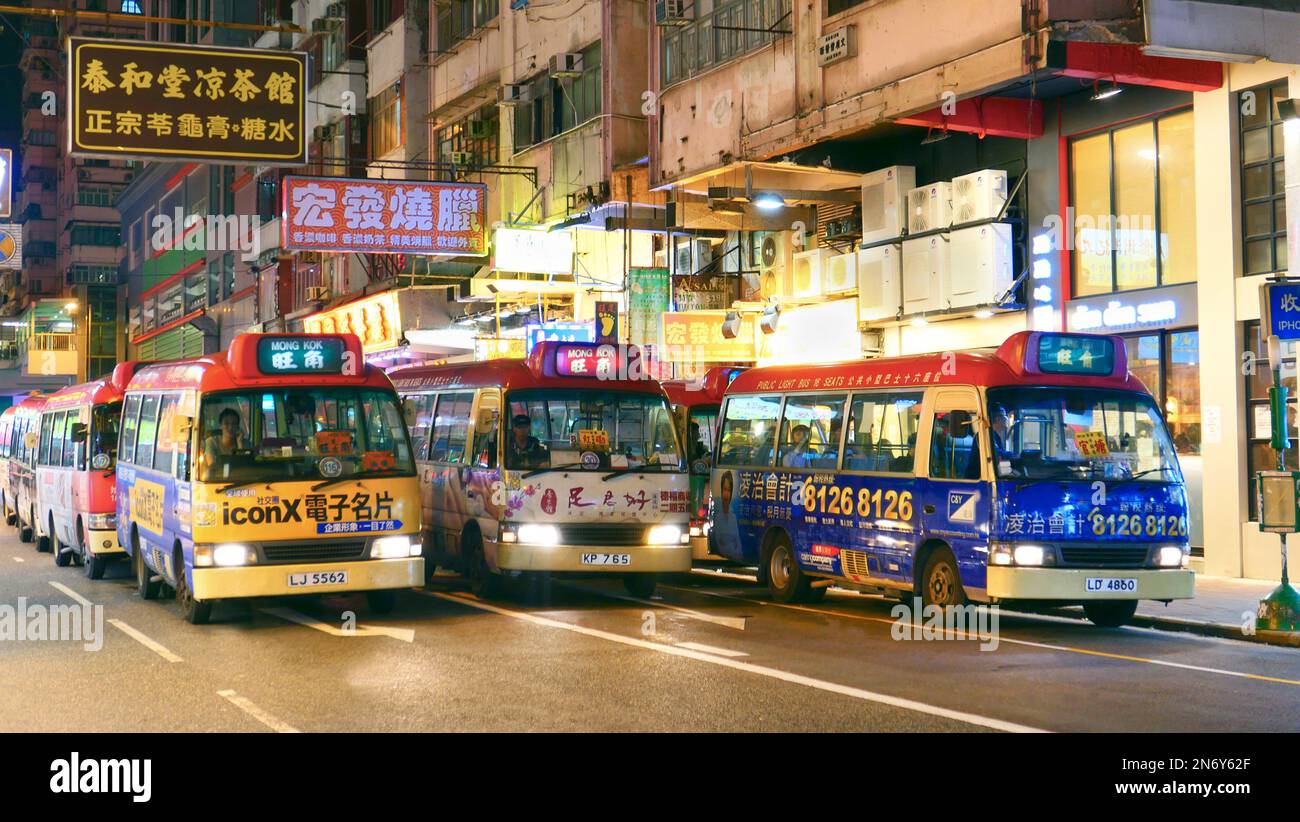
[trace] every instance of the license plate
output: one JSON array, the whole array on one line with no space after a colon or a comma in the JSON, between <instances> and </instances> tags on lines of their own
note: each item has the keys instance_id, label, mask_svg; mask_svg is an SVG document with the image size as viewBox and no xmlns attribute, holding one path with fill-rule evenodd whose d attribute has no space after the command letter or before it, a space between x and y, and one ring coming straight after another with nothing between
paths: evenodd
<instances>
[{"instance_id":1,"label":"license plate","mask_svg":"<svg viewBox=\"0 0 1300 822\"><path fill-rule=\"evenodd\" d=\"M611 566L630 566L631 554L595 553L583 553L581 556L581 564L586 565Z\"/></svg>"},{"instance_id":2,"label":"license plate","mask_svg":"<svg viewBox=\"0 0 1300 822\"><path fill-rule=\"evenodd\" d=\"M292 573L288 575L288 587L293 588L337 585L348 584L348 571L324 571L320 572Z\"/></svg>"},{"instance_id":3,"label":"license plate","mask_svg":"<svg viewBox=\"0 0 1300 822\"><path fill-rule=\"evenodd\" d=\"M1137 592L1137 580L1133 578L1086 578L1086 591L1090 593L1099 592L1132 593Z\"/></svg>"}]
</instances>

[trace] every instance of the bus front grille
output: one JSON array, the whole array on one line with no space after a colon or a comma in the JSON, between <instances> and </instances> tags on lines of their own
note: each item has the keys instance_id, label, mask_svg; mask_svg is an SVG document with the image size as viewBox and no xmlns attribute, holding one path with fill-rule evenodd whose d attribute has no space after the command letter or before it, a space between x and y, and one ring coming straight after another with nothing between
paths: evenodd
<instances>
[{"instance_id":1,"label":"bus front grille","mask_svg":"<svg viewBox=\"0 0 1300 822\"><path fill-rule=\"evenodd\" d=\"M870 576L866 552L851 550L841 550L840 553L842 569L845 576L852 579L866 578Z\"/></svg>"},{"instance_id":2,"label":"bus front grille","mask_svg":"<svg viewBox=\"0 0 1300 822\"><path fill-rule=\"evenodd\" d=\"M1108 567L1140 567L1146 565L1149 551L1146 547L1077 547L1061 546L1060 551L1063 564L1067 566Z\"/></svg>"},{"instance_id":3,"label":"bus front grille","mask_svg":"<svg viewBox=\"0 0 1300 822\"><path fill-rule=\"evenodd\" d=\"M363 558L366 546L365 541L322 541L310 543L264 544L262 549L266 562L273 563L354 560Z\"/></svg>"},{"instance_id":4,"label":"bus front grille","mask_svg":"<svg viewBox=\"0 0 1300 822\"><path fill-rule=\"evenodd\" d=\"M647 527L641 524L598 523L574 523L560 526L560 533L561 544L568 545L602 547L644 545L647 537Z\"/></svg>"}]
</instances>

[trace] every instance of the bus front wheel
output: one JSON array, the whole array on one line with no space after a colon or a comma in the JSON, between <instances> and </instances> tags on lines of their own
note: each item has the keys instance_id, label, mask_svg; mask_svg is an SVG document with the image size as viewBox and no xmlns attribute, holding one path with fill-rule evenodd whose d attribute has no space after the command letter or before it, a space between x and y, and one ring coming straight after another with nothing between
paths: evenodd
<instances>
[{"instance_id":1,"label":"bus front wheel","mask_svg":"<svg viewBox=\"0 0 1300 822\"><path fill-rule=\"evenodd\" d=\"M34 531L33 527L23 523L15 511L15 517L19 530L19 537L21 542L26 543L30 543L33 541Z\"/></svg>"},{"instance_id":2,"label":"bus front wheel","mask_svg":"<svg viewBox=\"0 0 1300 822\"><path fill-rule=\"evenodd\" d=\"M107 560L103 557L94 553L90 546L90 541L84 525L79 523L77 534L79 543L78 549L86 576L92 580L99 580L103 578L107 565Z\"/></svg>"},{"instance_id":3,"label":"bus front wheel","mask_svg":"<svg viewBox=\"0 0 1300 822\"><path fill-rule=\"evenodd\" d=\"M41 553L47 552L51 552L51 539L49 536L41 535L39 531L36 527L36 517L34 508L31 512L31 519L33 532L35 539L36 550Z\"/></svg>"},{"instance_id":4,"label":"bus front wheel","mask_svg":"<svg viewBox=\"0 0 1300 822\"><path fill-rule=\"evenodd\" d=\"M180 607L182 618L191 625L203 625L208 623L211 615L212 601L201 601L195 598L187 580L183 560L178 549L175 565L177 581L176 586L176 598Z\"/></svg>"},{"instance_id":5,"label":"bus front wheel","mask_svg":"<svg viewBox=\"0 0 1300 822\"><path fill-rule=\"evenodd\" d=\"M502 594L503 582L501 575L493 573L487 561L481 537L476 534L469 534L464 537L462 552L465 566L464 573L468 579L472 594L481 597L493 597Z\"/></svg>"},{"instance_id":6,"label":"bus front wheel","mask_svg":"<svg viewBox=\"0 0 1300 822\"><path fill-rule=\"evenodd\" d=\"M801 602L811 599L814 595L811 585L812 579L799 569L791 545L785 536L774 537L768 553L767 560L764 564L768 587L774 600L782 603Z\"/></svg>"},{"instance_id":7,"label":"bus front wheel","mask_svg":"<svg viewBox=\"0 0 1300 822\"><path fill-rule=\"evenodd\" d=\"M370 612L379 615L385 615L391 613L394 609L396 605L396 591L392 590L374 590L366 592L367 605Z\"/></svg>"},{"instance_id":8,"label":"bus front wheel","mask_svg":"<svg viewBox=\"0 0 1300 822\"><path fill-rule=\"evenodd\" d=\"M922 576L922 593L923 605L934 605L942 607L963 605L966 599L955 558L947 548L938 548L931 553L926 562Z\"/></svg>"},{"instance_id":9,"label":"bus front wheel","mask_svg":"<svg viewBox=\"0 0 1300 822\"><path fill-rule=\"evenodd\" d=\"M1096 625L1102 627L1121 627L1130 621L1134 615L1138 604L1138 600L1125 600L1113 601L1088 601L1083 604L1085 615Z\"/></svg>"},{"instance_id":10,"label":"bus front wheel","mask_svg":"<svg viewBox=\"0 0 1300 822\"><path fill-rule=\"evenodd\" d=\"M657 575L652 573L628 574L623 577L623 582L625 589L630 595L642 599L649 599L654 593L657 587Z\"/></svg>"}]
</instances>

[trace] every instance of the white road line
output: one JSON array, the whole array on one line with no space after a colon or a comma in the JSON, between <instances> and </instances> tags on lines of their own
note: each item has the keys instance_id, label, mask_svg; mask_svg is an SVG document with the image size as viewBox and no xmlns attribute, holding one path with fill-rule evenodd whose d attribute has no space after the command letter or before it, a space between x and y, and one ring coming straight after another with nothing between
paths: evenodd
<instances>
[{"instance_id":1,"label":"white road line","mask_svg":"<svg viewBox=\"0 0 1300 822\"><path fill-rule=\"evenodd\" d=\"M60 591L74 600L84 607L93 607L93 603L71 589L59 582L50 580L49 584L56 589Z\"/></svg>"},{"instance_id":2,"label":"white road line","mask_svg":"<svg viewBox=\"0 0 1300 822\"><path fill-rule=\"evenodd\" d=\"M568 631L660 653L687 658L870 702L945 718L1005 732L1045 732L1040 729L960 711L953 710L804 676L768 667L684 648L651 642L565 622L533 614L504 609L484 602L432 591L420 591L421 594L523 621Z\"/></svg>"},{"instance_id":3,"label":"white road line","mask_svg":"<svg viewBox=\"0 0 1300 822\"><path fill-rule=\"evenodd\" d=\"M333 636L347 637L362 636L387 636L409 643L413 642L415 633L414 629L397 628L385 626L364 626L358 623L353 629L349 630L334 626L287 607L259 608L261 612L314 629Z\"/></svg>"},{"instance_id":4,"label":"white road line","mask_svg":"<svg viewBox=\"0 0 1300 822\"><path fill-rule=\"evenodd\" d=\"M255 719L278 733L301 733L298 729L270 714L245 697L238 695L234 690L223 690L216 693Z\"/></svg>"},{"instance_id":5,"label":"white road line","mask_svg":"<svg viewBox=\"0 0 1300 822\"><path fill-rule=\"evenodd\" d=\"M165 647L123 621L110 618L109 623L154 652L169 662L175 663L183 661L182 658L173 653Z\"/></svg>"},{"instance_id":6,"label":"white road line","mask_svg":"<svg viewBox=\"0 0 1300 822\"><path fill-rule=\"evenodd\" d=\"M742 631L746 628L747 617L722 617L660 601L639 598L635 597L577 585L567 584L566 587L580 590L609 598L632 602L673 611L694 619Z\"/></svg>"},{"instance_id":7,"label":"white road line","mask_svg":"<svg viewBox=\"0 0 1300 822\"><path fill-rule=\"evenodd\" d=\"M744 652L707 645L702 643L690 642L680 642L674 644L678 647L731 658L735 658L749 656Z\"/></svg>"},{"instance_id":8,"label":"white road line","mask_svg":"<svg viewBox=\"0 0 1300 822\"><path fill-rule=\"evenodd\" d=\"M14 556L15 557L10 557L14 560L13 561L21 563L26 561L24 559L20 557Z\"/></svg>"}]
</instances>

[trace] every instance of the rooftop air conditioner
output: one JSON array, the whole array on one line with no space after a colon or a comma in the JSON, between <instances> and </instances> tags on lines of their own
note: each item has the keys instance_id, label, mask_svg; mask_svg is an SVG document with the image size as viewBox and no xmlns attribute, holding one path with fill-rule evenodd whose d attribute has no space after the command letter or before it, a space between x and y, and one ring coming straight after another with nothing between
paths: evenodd
<instances>
[{"instance_id":1,"label":"rooftop air conditioner","mask_svg":"<svg viewBox=\"0 0 1300 822\"><path fill-rule=\"evenodd\" d=\"M901 308L901 287L902 265L901 245L890 244L863 249L857 252L857 266L859 318L863 323L897 318Z\"/></svg>"},{"instance_id":2,"label":"rooftop air conditioner","mask_svg":"<svg viewBox=\"0 0 1300 822\"><path fill-rule=\"evenodd\" d=\"M909 235L948 227L951 223L951 185L946 182L939 182L912 189L907 193L908 211L908 219L907 224Z\"/></svg>"},{"instance_id":3,"label":"rooftop air conditioner","mask_svg":"<svg viewBox=\"0 0 1300 822\"><path fill-rule=\"evenodd\" d=\"M795 297L813 297L821 295L823 279L827 269L827 262L835 254L830 248L815 248L810 250L793 253L790 281L790 296Z\"/></svg>"},{"instance_id":4,"label":"rooftop air conditioner","mask_svg":"<svg viewBox=\"0 0 1300 822\"><path fill-rule=\"evenodd\" d=\"M853 252L832 255L826 259L822 285L822 293L827 295L838 294L855 291L858 287L857 274L857 257Z\"/></svg>"},{"instance_id":5,"label":"rooftop air conditioner","mask_svg":"<svg viewBox=\"0 0 1300 822\"><path fill-rule=\"evenodd\" d=\"M689 24L694 18L694 0L656 0L655 7L655 22L657 26L683 26Z\"/></svg>"},{"instance_id":6,"label":"rooftop air conditioner","mask_svg":"<svg viewBox=\"0 0 1300 822\"><path fill-rule=\"evenodd\" d=\"M862 175L861 189L862 215L862 243L866 244L900 237L906 225L906 193L915 186L915 168L910 166L892 166Z\"/></svg>"},{"instance_id":7,"label":"rooftop air conditioner","mask_svg":"<svg viewBox=\"0 0 1300 822\"><path fill-rule=\"evenodd\" d=\"M792 268L790 242L786 232L773 231L755 232L753 266L759 270L760 278L760 296L766 300L790 295L789 275Z\"/></svg>"},{"instance_id":8,"label":"rooftop air conditioner","mask_svg":"<svg viewBox=\"0 0 1300 822\"><path fill-rule=\"evenodd\" d=\"M949 277L950 245L947 235L938 234L927 237L903 241L903 268L902 287L904 316L942 311L948 308L947 290Z\"/></svg>"},{"instance_id":9,"label":"rooftop air conditioner","mask_svg":"<svg viewBox=\"0 0 1300 822\"><path fill-rule=\"evenodd\" d=\"M1012 239L1012 227L1004 223L993 223L956 230L951 233L949 301L953 308L965 308L995 304L1006 292L1013 282Z\"/></svg>"},{"instance_id":10,"label":"rooftop air conditioner","mask_svg":"<svg viewBox=\"0 0 1300 822\"><path fill-rule=\"evenodd\" d=\"M549 63L549 74L554 78L575 78L581 76L583 67L582 55L578 53L561 53L551 56Z\"/></svg>"},{"instance_id":11,"label":"rooftop air conditioner","mask_svg":"<svg viewBox=\"0 0 1300 822\"><path fill-rule=\"evenodd\" d=\"M954 178L952 182L952 215L954 224L960 224L993 219L997 217L1008 197L1008 179L1006 171L986 169Z\"/></svg>"}]
</instances>

